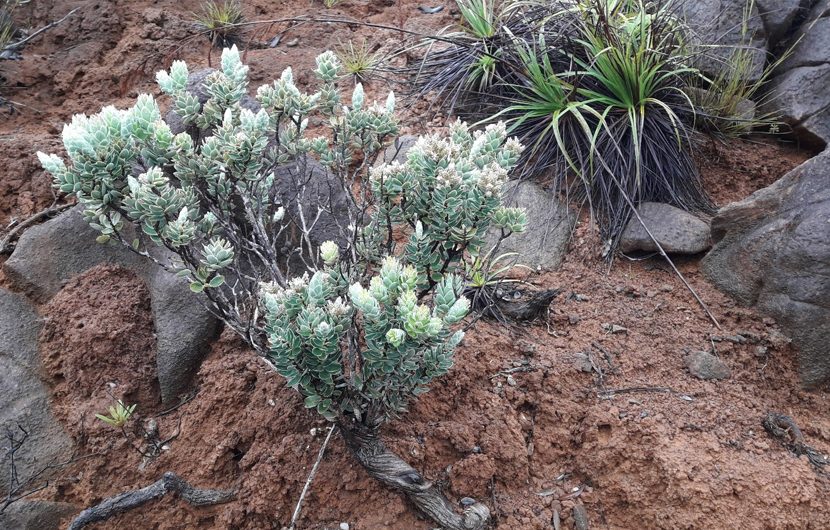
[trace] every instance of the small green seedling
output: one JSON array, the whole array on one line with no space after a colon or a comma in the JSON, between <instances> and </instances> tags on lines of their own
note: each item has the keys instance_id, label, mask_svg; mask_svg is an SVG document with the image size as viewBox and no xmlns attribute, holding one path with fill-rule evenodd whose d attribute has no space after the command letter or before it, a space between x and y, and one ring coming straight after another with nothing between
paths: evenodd
<instances>
[{"instance_id":1,"label":"small green seedling","mask_svg":"<svg viewBox=\"0 0 830 530\"><path fill-rule=\"evenodd\" d=\"M136 404L126 408L121 400L116 400L116 406L110 406L109 411L110 415L106 416L101 414L96 414L96 417L117 427L121 427L128 421L136 407Z\"/></svg>"}]
</instances>

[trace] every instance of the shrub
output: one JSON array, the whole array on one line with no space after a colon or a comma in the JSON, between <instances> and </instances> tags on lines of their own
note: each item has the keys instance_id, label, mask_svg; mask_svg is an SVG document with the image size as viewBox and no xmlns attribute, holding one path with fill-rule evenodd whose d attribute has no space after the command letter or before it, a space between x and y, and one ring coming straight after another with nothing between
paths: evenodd
<instances>
[{"instance_id":1,"label":"shrub","mask_svg":"<svg viewBox=\"0 0 830 530\"><path fill-rule=\"evenodd\" d=\"M489 125L485 131L471 133L463 122L453 123L450 137L425 136L409 151L407 161L381 165L367 171L387 140L398 133L392 93L383 105L366 103L361 84L356 85L349 107L342 105L336 84L341 65L332 51L319 55L315 72L321 86L313 95L299 91L289 67L278 80L257 90L258 112L239 108L248 83L236 47L223 51L221 69L206 77L207 102L202 106L186 89L188 67L179 60L156 78L189 131L172 135L151 95L141 95L133 108L121 111L109 106L93 117L75 116L62 134L70 162L68 166L55 155L37 154L61 191L78 197L92 226L101 232L100 241L116 241L190 279L192 290L204 293L211 308L258 352L269 357L288 385L302 393L306 405L338 425L351 452L373 477L403 492L424 512L446 528L479 528L489 517L486 507L474 505L461 517L452 510L442 494L384 446L378 435L381 423L402 412L433 378L446 373L463 334L450 328L468 313L469 303L462 295L464 256L482 249L485 230L494 225L506 236L525 227L524 211L502 206L501 191L523 148L515 139L507 139L504 124ZM347 195L348 225L339 225L338 242L328 241L316 248L309 246L311 229L331 205L283 201L281 197L304 197L312 153L329 170L329 188ZM308 273L291 278L280 265L286 233L297 232ZM311 115L318 115L331 125L331 137L308 138L304 131ZM151 248L158 244L172 257L166 260ZM291 175L288 194L279 175ZM407 242L399 248L394 241L402 235Z\"/></svg>"}]
</instances>

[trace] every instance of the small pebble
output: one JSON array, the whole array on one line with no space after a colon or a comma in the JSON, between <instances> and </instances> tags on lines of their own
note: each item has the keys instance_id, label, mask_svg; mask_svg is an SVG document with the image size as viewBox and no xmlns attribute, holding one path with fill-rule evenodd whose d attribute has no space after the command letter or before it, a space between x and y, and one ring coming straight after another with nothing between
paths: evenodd
<instances>
[{"instance_id":1,"label":"small pebble","mask_svg":"<svg viewBox=\"0 0 830 530\"><path fill-rule=\"evenodd\" d=\"M299 44L299 40L298 38L294 38L285 45L288 47L295 47Z\"/></svg>"},{"instance_id":2,"label":"small pebble","mask_svg":"<svg viewBox=\"0 0 830 530\"><path fill-rule=\"evenodd\" d=\"M482 451L480 447L480 446L477 445L472 447L472 453L476 454L480 454Z\"/></svg>"},{"instance_id":3,"label":"small pebble","mask_svg":"<svg viewBox=\"0 0 830 530\"><path fill-rule=\"evenodd\" d=\"M507 378L507 384L512 387L514 387L516 386L516 382L514 377L512 375L508 375Z\"/></svg>"},{"instance_id":4,"label":"small pebble","mask_svg":"<svg viewBox=\"0 0 830 530\"><path fill-rule=\"evenodd\" d=\"M588 530L588 520L587 513L585 509L581 504L576 504L573 509L573 517L575 525L576 530Z\"/></svg>"},{"instance_id":5,"label":"small pebble","mask_svg":"<svg viewBox=\"0 0 830 530\"><path fill-rule=\"evenodd\" d=\"M461 505L465 506L469 506L475 503L475 500L469 497L465 497L460 500Z\"/></svg>"},{"instance_id":6,"label":"small pebble","mask_svg":"<svg viewBox=\"0 0 830 530\"><path fill-rule=\"evenodd\" d=\"M341 530L349 530L350 526L348 523L344 522L342 523L340 523L339 528Z\"/></svg>"}]
</instances>

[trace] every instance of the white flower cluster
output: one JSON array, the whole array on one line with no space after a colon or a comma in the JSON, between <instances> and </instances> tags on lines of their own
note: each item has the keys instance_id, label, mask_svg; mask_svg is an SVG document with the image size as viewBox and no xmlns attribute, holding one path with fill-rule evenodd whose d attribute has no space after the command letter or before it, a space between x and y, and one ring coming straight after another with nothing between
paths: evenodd
<instances>
[{"instance_id":1,"label":"white flower cluster","mask_svg":"<svg viewBox=\"0 0 830 530\"><path fill-rule=\"evenodd\" d=\"M271 298L276 301L281 301L301 292L308 287L309 279L307 271L303 276L291 278L288 284L288 288L282 288L276 281L266 282L260 282L260 297L264 299Z\"/></svg>"},{"instance_id":2,"label":"white flower cluster","mask_svg":"<svg viewBox=\"0 0 830 530\"><path fill-rule=\"evenodd\" d=\"M509 152L513 154L517 157L525 150L525 146L515 137L511 137L506 140L504 145L504 149Z\"/></svg>"},{"instance_id":3,"label":"white flower cluster","mask_svg":"<svg viewBox=\"0 0 830 530\"><path fill-rule=\"evenodd\" d=\"M327 302L327 309L329 314L334 317L337 318L344 316L350 312L351 307L343 301L341 297L337 296L336 300Z\"/></svg>"},{"instance_id":4,"label":"white flower cluster","mask_svg":"<svg viewBox=\"0 0 830 530\"><path fill-rule=\"evenodd\" d=\"M420 137L412 148L414 150L421 153L423 157L435 163L449 159L452 155L452 150L449 142L448 142L436 134Z\"/></svg>"},{"instance_id":5,"label":"white flower cluster","mask_svg":"<svg viewBox=\"0 0 830 530\"><path fill-rule=\"evenodd\" d=\"M490 163L481 170L477 184L480 189L484 192L486 197L495 197L500 195L508 179L507 174L507 170L503 168L497 163Z\"/></svg>"},{"instance_id":6,"label":"white flower cluster","mask_svg":"<svg viewBox=\"0 0 830 530\"><path fill-rule=\"evenodd\" d=\"M369 178L371 182L384 182L395 176L405 172L406 170L406 166L397 161L392 161L394 162L379 165L370 169L369 174Z\"/></svg>"},{"instance_id":7,"label":"white flower cluster","mask_svg":"<svg viewBox=\"0 0 830 530\"><path fill-rule=\"evenodd\" d=\"M460 185L462 182L462 175L457 170L454 163L450 163L447 167L439 170L436 179L436 188L438 189Z\"/></svg>"}]
</instances>

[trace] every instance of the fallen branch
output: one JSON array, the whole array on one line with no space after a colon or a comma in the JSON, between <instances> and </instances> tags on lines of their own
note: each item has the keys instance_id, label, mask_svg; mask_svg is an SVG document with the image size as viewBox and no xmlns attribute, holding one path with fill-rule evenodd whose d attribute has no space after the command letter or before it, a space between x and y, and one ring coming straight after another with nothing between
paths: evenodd
<instances>
[{"instance_id":1,"label":"fallen branch","mask_svg":"<svg viewBox=\"0 0 830 530\"><path fill-rule=\"evenodd\" d=\"M194 507L214 505L230 502L236 498L235 488L228 490L205 490L195 488L172 472L166 472L161 479L147 487L141 489L123 493L105 500L96 506L88 508L82 512L69 526L68 530L78 530L91 523L106 520L113 516L141 506L151 500L159 498L172 491L178 493L186 501Z\"/></svg>"},{"instance_id":2,"label":"fallen branch","mask_svg":"<svg viewBox=\"0 0 830 530\"><path fill-rule=\"evenodd\" d=\"M632 387L634 388L614 389L602 389L597 391L598 394L609 395L625 393L650 392L663 392L676 394L680 392L673 389L666 387Z\"/></svg>"},{"instance_id":3,"label":"fallen branch","mask_svg":"<svg viewBox=\"0 0 830 530\"><path fill-rule=\"evenodd\" d=\"M337 429L336 425L329 428L329 432L324 441L319 452L318 457L311 471L302 491L294 512L290 523L289 530L294 530L298 518L300 513L303 501L307 493L311 483L317 471L322 460L327 446L332 436Z\"/></svg>"},{"instance_id":4,"label":"fallen branch","mask_svg":"<svg viewBox=\"0 0 830 530\"><path fill-rule=\"evenodd\" d=\"M68 13L63 18L44 27L36 31L24 39L8 45L1 50L3 52L15 52L27 43L44 32L62 23L72 15L77 12L80 8L75 8Z\"/></svg>"},{"instance_id":5,"label":"fallen branch","mask_svg":"<svg viewBox=\"0 0 830 530\"><path fill-rule=\"evenodd\" d=\"M6 254L12 251L11 241L24 229L43 219L55 216L76 205L73 203L64 205L58 206L53 205L46 209L26 219L14 227L0 242L0 254Z\"/></svg>"}]
</instances>

